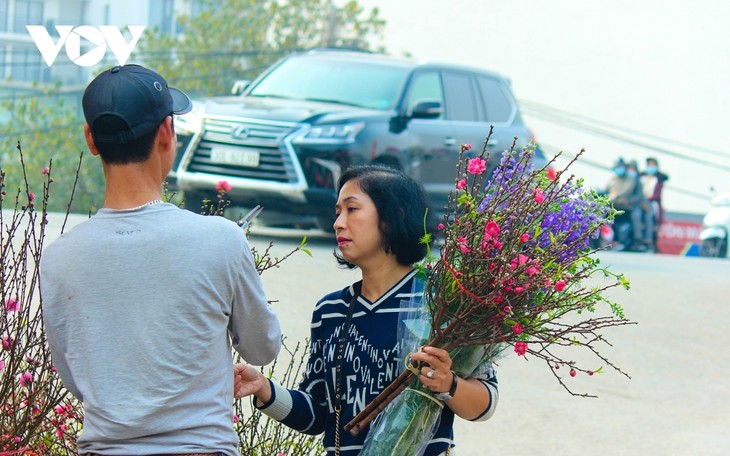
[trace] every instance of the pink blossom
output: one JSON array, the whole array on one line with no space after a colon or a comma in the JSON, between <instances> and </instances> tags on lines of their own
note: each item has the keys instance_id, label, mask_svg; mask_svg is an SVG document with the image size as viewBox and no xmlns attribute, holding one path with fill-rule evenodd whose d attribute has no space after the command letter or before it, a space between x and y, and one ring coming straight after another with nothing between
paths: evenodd
<instances>
[{"instance_id":1,"label":"pink blossom","mask_svg":"<svg viewBox=\"0 0 730 456\"><path fill-rule=\"evenodd\" d=\"M527 350L527 344L524 342L520 341L515 343L514 347L514 351L516 352L518 356L524 356Z\"/></svg>"},{"instance_id":2,"label":"pink blossom","mask_svg":"<svg viewBox=\"0 0 730 456\"><path fill-rule=\"evenodd\" d=\"M540 269L539 265L533 265L529 267L528 267L526 271L526 273L529 277L530 276L537 274L540 270Z\"/></svg>"},{"instance_id":3,"label":"pink blossom","mask_svg":"<svg viewBox=\"0 0 730 456\"><path fill-rule=\"evenodd\" d=\"M469 247L465 244L467 244L467 239L464 237L460 237L458 240L459 244L458 245L459 250L463 253L467 253L471 251L470 250Z\"/></svg>"},{"instance_id":4,"label":"pink blossom","mask_svg":"<svg viewBox=\"0 0 730 456\"><path fill-rule=\"evenodd\" d=\"M467 184L465 179L462 179L457 182L456 187L458 190L462 190L465 189Z\"/></svg>"},{"instance_id":5,"label":"pink blossom","mask_svg":"<svg viewBox=\"0 0 730 456\"><path fill-rule=\"evenodd\" d=\"M548 168L546 171L547 176L549 180L554 181L557 177L557 173L555 169L553 168Z\"/></svg>"},{"instance_id":6,"label":"pink blossom","mask_svg":"<svg viewBox=\"0 0 730 456\"><path fill-rule=\"evenodd\" d=\"M29 192L28 197L30 202L33 202L36 196L34 192Z\"/></svg>"},{"instance_id":7,"label":"pink blossom","mask_svg":"<svg viewBox=\"0 0 730 456\"><path fill-rule=\"evenodd\" d=\"M575 377L576 376L576 372L575 369L571 368L570 372L569 372L571 377Z\"/></svg>"},{"instance_id":8,"label":"pink blossom","mask_svg":"<svg viewBox=\"0 0 730 456\"><path fill-rule=\"evenodd\" d=\"M41 175L47 175L51 172L50 171L49 167L45 166L41 169Z\"/></svg>"},{"instance_id":9,"label":"pink blossom","mask_svg":"<svg viewBox=\"0 0 730 456\"><path fill-rule=\"evenodd\" d=\"M485 237L486 239L490 239L498 236L501 230L498 224L494 221L489 221L485 226L484 233L485 231Z\"/></svg>"},{"instance_id":10,"label":"pink blossom","mask_svg":"<svg viewBox=\"0 0 730 456\"><path fill-rule=\"evenodd\" d=\"M520 323L515 323L512 329L513 329L513 332L518 335L522 333L523 331L523 329Z\"/></svg>"},{"instance_id":11,"label":"pink blossom","mask_svg":"<svg viewBox=\"0 0 730 456\"><path fill-rule=\"evenodd\" d=\"M443 230L445 227L443 223L439 223L437 226L437 227L439 230Z\"/></svg>"},{"instance_id":12,"label":"pink blossom","mask_svg":"<svg viewBox=\"0 0 730 456\"><path fill-rule=\"evenodd\" d=\"M524 265L529 261L529 257L523 254L518 254L518 256L513 259L510 264L510 269L513 270L517 269L517 267Z\"/></svg>"},{"instance_id":13,"label":"pink blossom","mask_svg":"<svg viewBox=\"0 0 730 456\"><path fill-rule=\"evenodd\" d=\"M0 359L0 372L1 372L5 369L5 365L4 361Z\"/></svg>"},{"instance_id":14,"label":"pink blossom","mask_svg":"<svg viewBox=\"0 0 730 456\"><path fill-rule=\"evenodd\" d=\"M528 241L530 237L530 235L529 233L525 233L521 235L519 241L520 243L524 243Z\"/></svg>"},{"instance_id":15,"label":"pink blossom","mask_svg":"<svg viewBox=\"0 0 730 456\"><path fill-rule=\"evenodd\" d=\"M18 311L19 307L19 302L12 298L8 298L10 299L6 300L5 305L7 312L14 312Z\"/></svg>"},{"instance_id":16,"label":"pink blossom","mask_svg":"<svg viewBox=\"0 0 730 456\"><path fill-rule=\"evenodd\" d=\"M542 189L538 188L536 188L534 192L535 193L534 198L535 202L536 202L539 204L543 202L544 200L544 194Z\"/></svg>"},{"instance_id":17,"label":"pink blossom","mask_svg":"<svg viewBox=\"0 0 730 456\"><path fill-rule=\"evenodd\" d=\"M224 181L219 181L216 185L216 191L219 193L226 193L230 192L232 188L230 184L227 181L223 180Z\"/></svg>"},{"instance_id":18,"label":"pink blossom","mask_svg":"<svg viewBox=\"0 0 730 456\"><path fill-rule=\"evenodd\" d=\"M472 149L472 145L468 143L464 144L463 143L462 148L463 150L467 151Z\"/></svg>"},{"instance_id":19,"label":"pink blossom","mask_svg":"<svg viewBox=\"0 0 730 456\"><path fill-rule=\"evenodd\" d=\"M555 282L555 286L554 286L557 291L563 291L566 287L566 282L562 279Z\"/></svg>"},{"instance_id":20,"label":"pink blossom","mask_svg":"<svg viewBox=\"0 0 730 456\"><path fill-rule=\"evenodd\" d=\"M519 294L523 292L525 289L525 288L521 286L516 286L514 290L515 294Z\"/></svg>"},{"instance_id":21,"label":"pink blossom","mask_svg":"<svg viewBox=\"0 0 730 456\"><path fill-rule=\"evenodd\" d=\"M4 349L9 350L13 347L14 343L14 339L12 337L8 336L4 336L2 339L2 345Z\"/></svg>"},{"instance_id":22,"label":"pink blossom","mask_svg":"<svg viewBox=\"0 0 730 456\"><path fill-rule=\"evenodd\" d=\"M552 280L548 277L549 278L545 278L545 286L547 287L551 287L552 285Z\"/></svg>"},{"instance_id":23,"label":"pink blossom","mask_svg":"<svg viewBox=\"0 0 730 456\"><path fill-rule=\"evenodd\" d=\"M25 372L19 376L19 382L22 387L25 387L30 386L33 380L33 374L29 372Z\"/></svg>"},{"instance_id":24,"label":"pink blossom","mask_svg":"<svg viewBox=\"0 0 730 456\"><path fill-rule=\"evenodd\" d=\"M467 165L467 171L472 174L479 174L483 173L486 169L486 163L482 158L476 157L468 160Z\"/></svg>"},{"instance_id":25,"label":"pink blossom","mask_svg":"<svg viewBox=\"0 0 730 456\"><path fill-rule=\"evenodd\" d=\"M233 417L233 421L234 423L238 423L240 420L240 419L237 414L234 414Z\"/></svg>"}]
</instances>

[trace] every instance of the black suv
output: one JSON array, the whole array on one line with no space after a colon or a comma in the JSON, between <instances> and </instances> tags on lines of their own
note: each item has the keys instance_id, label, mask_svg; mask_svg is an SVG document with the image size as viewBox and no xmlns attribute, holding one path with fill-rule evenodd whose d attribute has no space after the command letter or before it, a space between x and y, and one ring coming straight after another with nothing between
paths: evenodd
<instances>
[{"instance_id":1,"label":"black suv","mask_svg":"<svg viewBox=\"0 0 730 456\"><path fill-rule=\"evenodd\" d=\"M201 200L215 198L217 183L224 180L232 187L227 196L234 206L251 207L260 203L268 211L313 216L321 228L331 231L334 218L335 184L345 168L358 164L379 163L399 168L423 183L435 208L443 207L449 192L454 186L456 158L461 144L468 143L480 151L491 124L495 129L488 145L493 157L490 164L493 169L502 151L510 148L516 136L520 148L530 141L530 133L523 122L508 80L496 73L476 68L440 63L423 63L366 53L329 50L316 50L291 55L277 62L250 84L238 84L239 95L196 101L194 111L175 120L179 151L169 179L172 187L183 191L188 209L199 210Z\"/></svg>"}]
</instances>

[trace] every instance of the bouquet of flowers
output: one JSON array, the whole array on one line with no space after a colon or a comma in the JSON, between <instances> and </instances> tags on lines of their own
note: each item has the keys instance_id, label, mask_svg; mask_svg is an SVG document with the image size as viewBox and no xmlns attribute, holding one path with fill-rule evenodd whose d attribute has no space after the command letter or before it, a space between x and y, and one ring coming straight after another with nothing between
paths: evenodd
<instances>
[{"instance_id":1,"label":"bouquet of flowers","mask_svg":"<svg viewBox=\"0 0 730 456\"><path fill-rule=\"evenodd\" d=\"M475 157L469 145L462 145L457 175L444 220L438 227L443 232L444 242L437 259L429 255L421 266L425 282L423 304L428 310L430 330L423 343L449 350L457 368L464 357L474 362L492 361L496 355L511 346L518 356L531 356L543 360L560 384L571 394L587 397L591 395L573 393L556 371L562 365L573 376L580 372L592 375L603 368L585 368L563 358L559 347L582 348L623 375L629 376L599 352L597 345L606 342L601 333L603 328L633 324L625 316L621 306L605 297L603 291L616 286L629 287L628 279L602 266L590 244L590 238L598 236L601 226L612 221L616 213L609 201L566 172L580 154L561 170L554 170L556 157L540 170L532 170L532 147L507 151L489 179L485 179L488 156L485 148ZM407 369L345 427L350 433L356 434L365 427L418 376L417 369ZM392 444L404 429L391 426L397 417L397 402L378 421L371 433L383 439L383 429L387 428ZM605 305L609 311L606 315L597 315L599 305ZM387 454L412 454L409 448ZM469 365L457 373L468 375ZM427 234L422 241L431 243ZM596 284L599 274L604 281Z\"/></svg>"}]
</instances>

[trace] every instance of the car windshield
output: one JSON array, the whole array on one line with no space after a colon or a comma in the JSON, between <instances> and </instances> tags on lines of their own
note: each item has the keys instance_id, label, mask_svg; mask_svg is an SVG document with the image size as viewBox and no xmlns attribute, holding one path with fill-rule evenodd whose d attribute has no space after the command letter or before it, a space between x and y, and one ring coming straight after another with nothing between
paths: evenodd
<instances>
[{"instance_id":1,"label":"car windshield","mask_svg":"<svg viewBox=\"0 0 730 456\"><path fill-rule=\"evenodd\" d=\"M397 102L396 98L403 84L408 72L407 68L384 65L371 62L366 63L349 61L313 58L291 58L281 64L256 85L248 95L260 97L274 97L325 102L363 107L382 110L392 109Z\"/></svg>"}]
</instances>

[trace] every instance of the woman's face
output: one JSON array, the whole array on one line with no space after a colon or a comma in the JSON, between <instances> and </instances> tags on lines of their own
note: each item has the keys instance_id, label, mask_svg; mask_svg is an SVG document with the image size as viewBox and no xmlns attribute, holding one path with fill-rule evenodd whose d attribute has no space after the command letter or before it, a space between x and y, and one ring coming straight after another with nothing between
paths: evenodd
<instances>
[{"instance_id":1,"label":"woman's face","mask_svg":"<svg viewBox=\"0 0 730 456\"><path fill-rule=\"evenodd\" d=\"M333 226L336 232L338 246L344 259L351 263L361 267L364 262L379 255L385 255L382 234L379 228L379 217L374 203L370 197L362 191L356 181L350 180L345 183L339 193L336 205L336 219Z\"/></svg>"}]
</instances>

